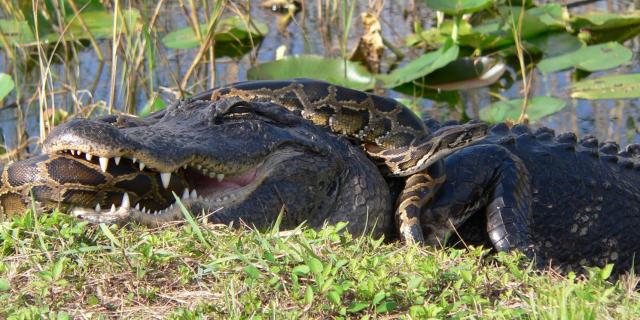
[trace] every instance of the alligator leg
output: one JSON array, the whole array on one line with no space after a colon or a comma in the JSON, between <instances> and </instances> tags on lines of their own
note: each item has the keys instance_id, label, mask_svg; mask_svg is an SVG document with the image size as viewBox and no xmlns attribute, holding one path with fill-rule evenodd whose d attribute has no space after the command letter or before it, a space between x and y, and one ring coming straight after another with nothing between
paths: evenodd
<instances>
[{"instance_id":1,"label":"alligator leg","mask_svg":"<svg viewBox=\"0 0 640 320\"><path fill-rule=\"evenodd\" d=\"M425 234L425 242L430 245L442 245L449 234L476 212L485 212L487 220L487 233L497 251L506 251L516 248L531 256L533 252L530 235L531 215L531 188L529 174L521 160L504 147L493 145L476 145L461 150L445 158L444 171L447 178L433 199L426 204L420 220Z\"/></svg>"},{"instance_id":2,"label":"alligator leg","mask_svg":"<svg viewBox=\"0 0 640 320\"><path fill-rule=\"evenodd\" d=\"M419 172L408 177L404 188L400 194L397 201L395 217L396 217L396 224L401 240L407 243L424 243L424 238L420 221L420 214L424 205L433 199L436 192L446 179L444 171L444 162L441 160L430 166L427 170Z\"/></svg>"}]
</instances>

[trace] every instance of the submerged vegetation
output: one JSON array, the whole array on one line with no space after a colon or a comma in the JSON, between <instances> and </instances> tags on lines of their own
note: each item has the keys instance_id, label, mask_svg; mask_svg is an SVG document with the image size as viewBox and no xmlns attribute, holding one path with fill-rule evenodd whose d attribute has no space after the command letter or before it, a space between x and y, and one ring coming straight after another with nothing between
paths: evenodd
<instances>
[{"instance_id":1,"label":"submerged vegetation","mask_svg":"<svg viewBox=\"0 0 640 320\"><path fill-rule=\"evenodd\" d=\"M574 5L515 0L421 0L410 1L286 0L246 1L202 0L143 1L53 0L18 1L0 0L0 126L4 143L3 160L22 159L38 151L38 145L56 124L75 118L123 112L144 115L163 108L172 101L214 86L247 79L317 78L356 89L384 91L420 113L441 119L480 119L490 122L535 122L562 111L572 115L569 130L602 129L608 137L621 141L637 141L636 110L624 106L640 96L640 83L633 52L640 28L640 10L604 10L599 1L579 1ZM519 255L488 255L485 249L438 249L404 246L366 237L353 239L338 232L341 226L328 227L320 232L302 229L292 233L241 231L198 223L150 229L141 227L91 226L57 213L45 216L31 213L0 223L0 316L18 319L88 317L146 317L201 318L210 315L227 318L369 317L446 318L639 318L640 304L635 275L609 280L610 268L585 270L585 275L560 275L553 270L533 271ZM615 108L587 110L595 115L583 121L576 116L585 100L606 101ZM597 126L601 112L611 125ZM623 7L624 1L610 1Z\"/></svg>"}]
</instances>

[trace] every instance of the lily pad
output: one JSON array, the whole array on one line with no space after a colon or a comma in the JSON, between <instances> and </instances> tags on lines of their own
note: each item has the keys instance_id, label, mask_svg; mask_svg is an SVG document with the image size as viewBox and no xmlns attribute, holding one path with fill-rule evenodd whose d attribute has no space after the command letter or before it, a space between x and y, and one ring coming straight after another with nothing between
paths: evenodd
<instances>
[{"instance_id":1,"label":"lily pad","mask_svg":"<svg viewBox=\"0 0 640 320\"><path fill-rule=\"evenodd\" d=\"M519 118L522 109L523 99L513 99L515 100L500 101L480 110L480 119L490 123L496 123L503 122L507 120L515 120ZM546 116L553 114L565 108L566 102L558 98L542 96L533 98L528 101L527 115L530 122L535 122Z\"/></svg>"},{"instance_id":2,"label":"lily pad","mask_svg":"<svg viewBox=\"0 0 640 320\"><path fill-rule=\"evenodd\" d=\"M531 46L542 53L545 58L557 56L573 52L585 46L586 45L575 36L565 32L555 32L551 33L546 33L542 35L525 41L526 45Z\"/></svg>"},{"instance_id":3,"label":"lily pad","mask_svg":"<svg viewBox=\"0 0 640 320\"><path fill-rule=\"evenodd\" d=\"M572 98L591 99L613 99L636 98L640 97L640 74L630 74L606 76L599 78L580 81L572 85L570 89L570 95Z\"/></svg>"},{"instance_id":4,"label":"lily pad","mask_svg":"<svg viewBox=\"0 0 640 320\"><path fill-rule=\"evenodd\" d=\"M4 99L15 87L15 84L13 80L10 75L4 73L0 73L0 100Z\"/></svg>"},{"instance_id":5,"label":"lily pad","mask_svg":"<svg viewBox=\"0 0 640 320\"><path fill-rule=\"evenodd\" d=\"M113 13L105 11L83 11L80 14L87 28L96 39L110 39L113 35ZM69 16L65 19L68 24L66 33L64 34L65 40L82 39L88 39L89 36L82 26L78 18L74 18L74 16ZM122 11L122 19L117 19L116 29L119 34L123 29L123 22L125 23L128 30L136 30L136 25L140 18L140 12L136 9L128 9ZM47 36L47 39L51 41L57 41L60 34L54 33Z\"/></svg>"},{"instance_id":6,"label":"lily pad","mask_svg":"<svg viewBox=\"0 0 640 320\"><path fill-rule=\"evenodd\" d=\"M405 83L421 78L429 74L435 70L444 67L458 57L459 47L451 41L447 41L441 48L436 51L424 54L420 57L393 71L389 74L378 75L377 78L382 81L382 82L386 88L393 88Z\"/></svg>"},{"instance_id":7,"label":"lily pad","mask_svg":"<svg viewBox=\"0 0 640 320\"><path fill-rule=\"evenodd\" d=\"M83 11L80 15L91 35L96 39L108 39L112 37L113 29L113 14L105 11ZM7 37L10 43L14 45L36 45L36 39L27 21L11 19L0 19L0 29ZM85 30L77 17L70 15L65 19L67 24L66 30L63 36L65 41L83 39L89 39L90 35ZM140 18L139 10L133 9L123 10L123 19L119 19L116 27L118 32L122 32L122 21L125 22L129 30L135 30L136 24ZM55 42L59 40L61 35L58 33L51 33L40 37L45 42Z\"/></svg>"},{"instance_id":8,"label":"lily pad","mask_svg":"<svg viewBox=\"0 0 640 320\"><path fill-rule=\"evenodd\" d=\"M512 17L517 21L521 13L521 7L513 6L515 7L501 7L499 10L501 16L494 19L487 20L468 31L464 29L459 30L460 33L458 39L459 45L469 46L481 49L488 49L499 48L512 45L514 44L513 34ZM546 32L565 29L562 20L562 10L560 6L556 4L550 4L544 6L532 8L525 11L522 18L522 25L519 34L520 38L524 40L533 38Z\"/></svg>"},{"instance_id":9,"label":"lily pad","mask_svg":"<svg viewBox=\"0 0 640 320\"><path fill-rule=\"evenodd\" d=\"M253 20L250 23L236 16L223 19L218 24L214 38L216 43L223 42L238 42L242 43L252 39L259 39L265 36L268 32L268 26L261 22ZM170 33L164 36L161 40L166 47L173 49L186 49L199 47L200 43L196 36L194 31L190 26ZM204 24L200 24L200 30L203 37L208 27Z\"/></svg>"},{"instance_id":10,"label":"lily pad","mask_svg":"<svg viewBox=\"0 0 640 320\"><path fill-rule=\"evenodd\" d=\"M506 70L505 64L493 58L485 57L474 58L464 57L451 62L444 67L436 70L427 76L415 81L427 87L440 90L463 90L487 86L497 81Z\"/></svg>"},{"instance_id":11,"label":"lily pad","mask_svg":"<svg viewBox=\"0 0 640 320\"><path fill-rule=\"evenodd\" d=\"M630 61L632 57L632 51L616 42L610 42L604 44L589 46L580 49L573 52L562 55L541 60L538 64L538 68L544 73L549 73L573 67L590 72L604 70L617 67Z\"/></svg>"},{"instance_id":12,"label":"lily pad","mask_svg":"<svg viewBox=\"0 0 640 320\"><path fill-rule=\"evenodd\" d=\"M493 0L426 0L426 5L434 10L441 11L452 16L463 15L463 14L476 12L484 9L490 6L493 2Z\"/></svg>"},{"instance_id":13,"label":"lily pad","mask_svg":"<svg viewBox=\"0 0 640 320\"><path fill-rule=\"evenodd\" d=\"M640 11L631 11L633 12L620 13L598 12L589 12L584 14L574 15L570 20L571 27L575 30L585 29L594 30L600 30L617 28L640 24Z\"/></svg>"},{"instance_id":14,"label":"lily pad","mask_svg":"<svg viewBox=\"0 0 640 320\"><path fill-rule=\"evenodd\" d=\"M362 65L353 62L312 55L302 55L300 56L292 56L279 60L263 63L251 68L247 72L247 78L250 80L281 80L293 78L311 78L318 79L355 89L362 90L368 90L373 88L375 84L375 78Z\"/></svg>"},{"instance_id":15,"label":"lily pad","mask_svg":"<svg viewBox=\"0 0 640 320\"><path fill-rule=\"evenodd\" d=\"M0 19L0 30L6 37L8 41L11 45L21 45L35 42L35 37L27 21L24 21L12 19Z\"/></svg>"}]
</instances>

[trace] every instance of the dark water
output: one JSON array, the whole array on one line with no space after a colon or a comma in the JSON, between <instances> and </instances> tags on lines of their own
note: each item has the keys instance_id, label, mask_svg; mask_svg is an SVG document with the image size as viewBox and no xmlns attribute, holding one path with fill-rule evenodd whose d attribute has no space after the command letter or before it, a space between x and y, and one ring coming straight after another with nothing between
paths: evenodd
<instances>
[{"instance_id":1,"label":"dark water","mask_svg":"<svg viewBox=\"0 0 640 320\"><path fill-rule=\"evenodd\" d=\"M221 58L216 61L215 78L203 67L195 76L199 81L192 91L205 90L213 80L217 86L246 79L246 71L254 63L274 60L278 47L285 46L287 55L306 54L315 54L334 57L339 56L340 21L327 21L328 13L319 11L318 4L326 1L307 1L305 10L297 14L285 30L278 30L276 24L280 16L259 6L261 1L250 1L252 18L269 24L269 32L258 48L239 59ZM638 106L639 100L601 100L597 101L575 100L568 97L567 88L571 82L572 71L548 75L534 74L531 96L550 95L564 99L568 102L566 109L535 124L549 126L559 131L573 131L581 135L592 133L602 140L612 139L621 143L640 142L636 127L640 117ZM57 90L72 87L75 94L65 93L55 95L48 103L62 109L72 110L74 99L84 104L109 100L111 72L111 41L104 41L100 43L108 61L101 66L90 46L78 52L78 56L65 64L52 64L51 69L54 79L48 89ZM415 19L422 20L425 27L432 20L430 11L422 5L422 1L386 1L380 16L384 36L399 47L403 48L404 37L412 32ZM161 92L164 99L169 102L175 98L176 78L179 82L193 60L196 50L172 50L164 48L158 39L156 65L153 75L156 92ZM155 28L158 38L171 31L187 26L184 16L176 1L170 1L162 8ZM466 90L462 95L466 114L476 118L479 109L497 100L487 88ZM141 87L132 101L125 98L121 86L122 73L128 71L117 68L116 97L113 106L121 111L127 106L140 110L148 98L148 87ZM0 126L5 142L10 149L17 146L19 127L16 122L16 108L0 109ZM597 1L591 4L572 8L570 12L583 12L597 10L616 12L632 10L640 6L640 1ZM440 119L457 118L460 113L428 100L418 100L426 115ZM37 98L28 106L23 102L27 137L39 137ZM625 42L635 53L631 64L612 70L591 74L587 78L594 78L605 74L638 72L638 38ZM32 97L37 88L39 75L37 68L18 79L23 97ZM494 92L506 98L519 98L522 87L514 70L509 70L510 77L517 80L512 87L502 92ZM360 20L356 19L353 24L349 39L351 50L360 34ZM367 1L358 1L355 10L356 16L367 9ZM407 52L407 58L420 56L421 51ZM8 62L0 51L0 65L6 66ZM145 5L134 6L144 12ZM399 97L398 93L388 92L390 96ZM147 4L147 10L153 11L153 5ZM384 54L389 58L392 54L387 50Z\"/></svg>"}]
</instances>

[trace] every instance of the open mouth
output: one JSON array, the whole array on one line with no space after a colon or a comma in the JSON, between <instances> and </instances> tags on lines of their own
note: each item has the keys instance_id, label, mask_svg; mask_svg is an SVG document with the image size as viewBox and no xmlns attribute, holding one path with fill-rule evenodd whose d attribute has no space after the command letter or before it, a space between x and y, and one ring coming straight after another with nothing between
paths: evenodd
<instances>
[{"instance_id":1,"label":"open mouth","mask_svg":"<svg viewBox=\"0 0 640 320\"><path fill-rule=\"evenodd\" d=\"M257 184L261 165L239 172L223 172L215 169L205 161L193 161L182 165L177 169L170 172L162 172L150 167L135 157L118 156L109 158L96 156L74 149L67 149L57 152L66 157L72 157L75 161L80 162L98 169L105 175L113 178L126 177L126 184L120 185L118 190L125 190L118 196L102 197L90 206L86 204L81 205L70 203L70 213L76 217L94 222L116 222L133 215L142 220L172 220L178 218L182 214L179 207L175 205L176 201L174 194L180 198L182 203L188 207L194 204L200 204L199 208L221 208L245 197L247 193L253 190Z\"/></svg>"}]
</instances>

